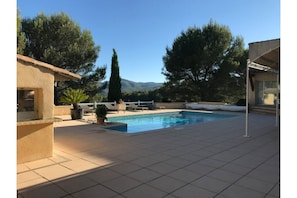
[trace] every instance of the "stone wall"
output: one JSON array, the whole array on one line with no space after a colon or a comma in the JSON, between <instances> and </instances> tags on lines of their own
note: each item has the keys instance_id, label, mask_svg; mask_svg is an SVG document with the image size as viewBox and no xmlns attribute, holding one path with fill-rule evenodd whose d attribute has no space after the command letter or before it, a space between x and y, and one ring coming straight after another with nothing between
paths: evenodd
<instances>
[{"instance_id":1,"label":"stone wall","mask_svg":"<svg viewBox=\"0 0 297 198\"><path fill-rule=\"evenodd\" d=\"M72 107L72 105L64 105L60 106L54 106L54 116L69 115L70 115L70 110Z\"/></svg>"}]
</instances>

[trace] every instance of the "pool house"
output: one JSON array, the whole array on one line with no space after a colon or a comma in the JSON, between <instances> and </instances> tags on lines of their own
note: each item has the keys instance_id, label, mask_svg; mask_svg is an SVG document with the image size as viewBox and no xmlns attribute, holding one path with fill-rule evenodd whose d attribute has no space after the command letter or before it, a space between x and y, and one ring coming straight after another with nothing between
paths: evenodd
<instances>
[{"instance_id":1,"label":"pool house","mask_svg":"<svg viewBox=\"0 0 297 198\"><path fill-rule=\"evenodd\" d=\"M17 54L17 163L22 163L37 160L52 156L53 152L54 138L54 128L53 124L55 120L54 117L54 83L57 81L62 81L82 78L78 75L68 71L43 62L32 59L32 58Z\"/></svg>"}]
</instances>

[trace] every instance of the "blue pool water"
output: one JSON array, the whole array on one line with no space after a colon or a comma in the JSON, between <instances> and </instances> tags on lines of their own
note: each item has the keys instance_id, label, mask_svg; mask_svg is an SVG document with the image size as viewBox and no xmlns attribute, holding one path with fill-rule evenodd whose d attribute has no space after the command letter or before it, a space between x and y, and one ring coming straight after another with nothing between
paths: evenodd
<instances>
[{"instance_id":1,"label":"blue pool water","mask_svg":"<svg viewBox=\"0 0 297 198\"><path fill-rule=\"evenodd\" d=\"M185 125L202 122L206 122L233 117L235 115L218 114L208 113L192 112L182 111L180 112L166 113L150 114L142 115L124 116L108 118L109 122L118 122L127 124L127 126L114 127L108 128L110 129L122 132L130 133L134 133L153 130L172 127L177 126Z\"/></svg>"}]
</instances>

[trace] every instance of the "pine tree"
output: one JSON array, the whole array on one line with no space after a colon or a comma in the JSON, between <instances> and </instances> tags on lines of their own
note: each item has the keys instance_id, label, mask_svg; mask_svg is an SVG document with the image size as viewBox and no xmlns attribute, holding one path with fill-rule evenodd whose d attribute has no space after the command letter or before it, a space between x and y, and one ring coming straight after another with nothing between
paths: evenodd
<instances>
[{"instance_id":1,"label":"pine tree","mask_svg":"<svg viewBox=\"0 0 297 198\"><path fill-rule=\"evenodd\" d=\"M40 61L45 62L50 64L80 75L82 77L80 80L62 81L57 82L54 91L54 100L56 105L60 104L59 99L68 88L77 89L83 89L90 99L107 87L106 83L101 83L101 81L105 79L106 67L99 67L95 65L100 50L100 46L95 44L90 31L81 29L80 25L71 19L67 14L62 12L57 14L50 15L46 15L42 13L33 18L26 18L22 19L18 18L18 37L18 53L25 55ZM25 41L24 50L22 47L21 40L21 34L24 34Z\"/></svg>"},{"instance_id":2,"label":"pine tree","mask_svg":"<svg viewBox=\"0 0 297 198\"><path fill-rule=\"evenodd\" d=\"M115 50L116 49L113 49L113 53L111 65L111 74L109 82L108 99L108 101L114 101L119 102L122 96L121 91L121 79L119 73L119 67L117 54Z\"/></svg>"}]
</instances>

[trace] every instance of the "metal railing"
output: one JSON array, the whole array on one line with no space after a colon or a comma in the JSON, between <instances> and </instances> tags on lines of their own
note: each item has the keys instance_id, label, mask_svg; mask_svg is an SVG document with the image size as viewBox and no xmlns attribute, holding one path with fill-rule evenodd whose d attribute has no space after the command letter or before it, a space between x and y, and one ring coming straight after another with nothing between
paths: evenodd
<instances>
[{"instance_id":1,"label":"metal railing","mask_svg":"<svg viewBox=\"0 0 297 198\"><path fill-rule=\"evenodd\" d=\"M87 106L93 109L94 109L98 106L96 105L104 105L108 106L111 105L116 106L116 101L112 102L102 102L86 103L79 103L79 106L83 107ZM133 104L137 105L138 106L154 105L154 100L150 101L142 101L138 100L138 101L131 102L127 102L123 101L123 103L125 103L127 107L128 107Z\"/></svg>"}]
</instances>

